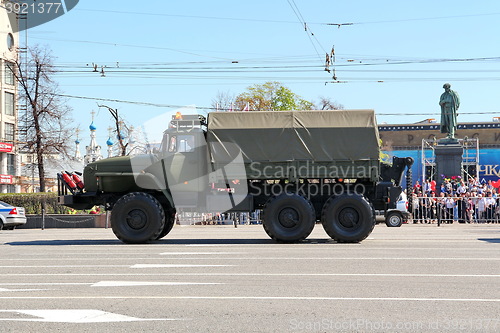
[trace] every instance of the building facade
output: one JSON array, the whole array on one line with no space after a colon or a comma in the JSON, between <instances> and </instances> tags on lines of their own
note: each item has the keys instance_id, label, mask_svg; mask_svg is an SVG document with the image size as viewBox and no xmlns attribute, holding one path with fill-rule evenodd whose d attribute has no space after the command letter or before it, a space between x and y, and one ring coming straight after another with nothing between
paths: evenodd
<instances>
[{"instance_id":1,"label":"building facade","mask_svg":"<svg viewBox=\"0 0 500 333\"><path fill-rule=\"evenodd\" d=\"M18 120L17 99L17 87L16 80L14 76L15 67L14 62L17 60L19 47L19 35L17 27L12 27L11 22L17 25L17 20L10 20L10 15L5 8L6 0L0 0L0 105L0 192L4 193L15 192L19 191L17 184L19 180L19 163L16 152L18 132L17 127Z\"/></svg>"}]
</instances>

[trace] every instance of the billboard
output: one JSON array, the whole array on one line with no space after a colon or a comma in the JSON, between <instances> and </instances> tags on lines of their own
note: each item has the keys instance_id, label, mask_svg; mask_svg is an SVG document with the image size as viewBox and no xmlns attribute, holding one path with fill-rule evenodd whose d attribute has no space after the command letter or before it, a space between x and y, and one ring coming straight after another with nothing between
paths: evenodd
<instances>
[{"instance_id":1,"label":"billboard","mask_svg":"<svg viewBox=\"0 0 500 333\"><path fill-rule=\"evenodd\" d=\"M6 185L13 184L14 182L14 176L10 175L8 175L0 174L0 184L3 185L8 184Z\"/></svg>"},{"instance_id":2,"label":"billboard","mask_svg":"<svg viewBox=\"0 0 500 333\"><path fill-rule=\"evenodd\" d=\"M12 152L13 148L13 144L9 143L6 143L0 142L0 152L6 152L8 153Z\"/></svg>"}]
</instances>

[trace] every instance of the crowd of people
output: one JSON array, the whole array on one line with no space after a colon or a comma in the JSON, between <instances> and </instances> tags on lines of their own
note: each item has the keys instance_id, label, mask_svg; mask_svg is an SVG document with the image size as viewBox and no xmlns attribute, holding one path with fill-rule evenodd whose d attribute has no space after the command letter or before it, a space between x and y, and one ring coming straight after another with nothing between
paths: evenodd
<instances>
[{"instance_id":1,"label":"crowd of people","mask_svg":"<svg viewBox=\"0 0 500 333\"><path fill-rule=\"evenodd\" d=\"M469 178L467 182L458 177L455 179L444 179L438 188L436 182L428 180L421 184L417 181L413 189L413 196L411 201L414 223L436 223L439 219L441 223L452 223L457 220L460 223L499 223L500 219L500 195L498 192L497 183L490 180L486 183L481 184L477 178Z\"/></svg>"}]
</instances>

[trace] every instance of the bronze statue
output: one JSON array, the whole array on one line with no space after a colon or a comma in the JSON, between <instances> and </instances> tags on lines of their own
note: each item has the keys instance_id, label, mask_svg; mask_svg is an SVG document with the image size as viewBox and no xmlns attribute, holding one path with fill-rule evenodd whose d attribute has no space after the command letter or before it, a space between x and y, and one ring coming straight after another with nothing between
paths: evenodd
<instances>
[{"instance_id":1,"label":"bronze statue","mask_svg":"<svg viewBox=\"0 0 500 333\"><path fill-rule=\"evenodd\" d=\"M455 132L457 125L457 111L459 107L460 103L459 96L455 91L451 90L451 86L448 82L443 85L445 92L441 95L439 103L441 107L441 133L447 133L447 138L451 139L455 139Z\"/></svg>"}]
</instances>

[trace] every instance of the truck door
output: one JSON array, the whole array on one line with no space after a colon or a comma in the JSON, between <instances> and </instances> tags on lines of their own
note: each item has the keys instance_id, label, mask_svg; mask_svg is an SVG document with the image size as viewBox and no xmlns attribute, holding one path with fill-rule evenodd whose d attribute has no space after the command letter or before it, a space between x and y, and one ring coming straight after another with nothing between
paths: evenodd
<instances>
[{"instance_id":1,"label":"truck door","mask_svg":"<svg viewBox=\"0 0 500 333\"><path fill-rule=\"evenodd\" d=\"M208 183L207 147L203 132L201 131L192 131L185 133L174 133L170 134L168 146L168 158L164 160L167 165L165 165L169 187L172 193L174 200L176 206L197 206L198 194L206 190Z\"/></svg>"}]
</instances>

